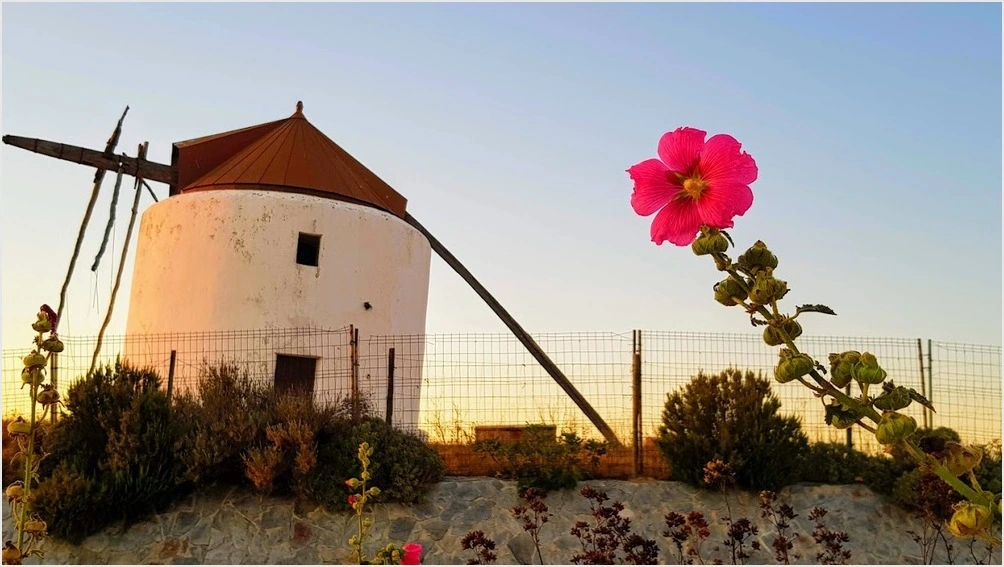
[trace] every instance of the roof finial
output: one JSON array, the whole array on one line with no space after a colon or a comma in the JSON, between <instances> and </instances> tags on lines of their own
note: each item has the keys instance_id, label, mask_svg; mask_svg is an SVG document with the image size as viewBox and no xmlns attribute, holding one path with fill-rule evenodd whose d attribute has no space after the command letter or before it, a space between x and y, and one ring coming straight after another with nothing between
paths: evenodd
<instances>
[{"instance_id":1,"label":"roof finial","mask_svg":"<svg viewBox=\"0 0 1004 567\"><path fill-rule=\"evenodd\" d=\"M302 115L303 111L303 105L302 101L297 101L296 106L296 114L301 115Z\"/></svg>"}]
</instances>

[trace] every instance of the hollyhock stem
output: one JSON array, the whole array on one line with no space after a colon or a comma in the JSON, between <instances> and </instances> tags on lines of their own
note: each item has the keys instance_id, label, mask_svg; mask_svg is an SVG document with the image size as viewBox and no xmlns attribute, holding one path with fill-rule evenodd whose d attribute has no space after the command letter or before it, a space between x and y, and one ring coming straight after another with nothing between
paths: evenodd
<instances>
[{"instance_id":1,"label":"hollyhock stem","mask_svg":"<svg viewBox=\"0 0 1004 567\"><path fill-rule=\"evenodd\" d=\"M912 457L920 463L929 465L934 473L955 490L972 503L981 504L998 513L996 504L990 499L971 487L954 475L935 458L923 452L911 441L904 440L899 443Z\"/></svg>"},{"instance_id":2,"label":"hollyhock stem","mask_svg":"<svg viewBox=\"0 0 1004 567\"><path fill-rule=\"evenodd\" d=\"M821 387L822 391L830 395L845 405L851 407L867 416L877 424L882 417L870 407L862 405L842 392L825 379L816 371L812 370L809 374ZM745 279L735 268L730 266L725 271L749 294L750 288L747 284ZM796 355L801 353L788 334L782 328L778 327L779 332L787 347ZM779 317L776 301L771 303L776 314L771 314L765 307L759 306L756 311L766 319L774 319ZM713 257L723 262L725 257L723 253L714 253ZM812 389L818 393L821 390Z\"/></svg>"}]
</instances>

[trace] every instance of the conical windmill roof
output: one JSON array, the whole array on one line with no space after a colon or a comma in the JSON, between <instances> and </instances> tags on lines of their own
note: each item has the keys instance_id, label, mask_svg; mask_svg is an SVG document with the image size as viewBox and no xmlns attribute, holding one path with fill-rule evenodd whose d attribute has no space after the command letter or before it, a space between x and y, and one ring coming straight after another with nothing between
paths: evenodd
<instances>
[{"instance_id":1,"label":"conical windmill roof","mask_svg":"<svg viewBox=\"0 0 1004 567\"><path fill-rule=\"evenodd\" d=\"M175 162L178 172L178 186L181 191L261 189L302 193L369 205L404 218L407 200L308 121L302 111L302 103L297 103L297 111L287 119L175 144Z\"/></svg>"}]
</instances>

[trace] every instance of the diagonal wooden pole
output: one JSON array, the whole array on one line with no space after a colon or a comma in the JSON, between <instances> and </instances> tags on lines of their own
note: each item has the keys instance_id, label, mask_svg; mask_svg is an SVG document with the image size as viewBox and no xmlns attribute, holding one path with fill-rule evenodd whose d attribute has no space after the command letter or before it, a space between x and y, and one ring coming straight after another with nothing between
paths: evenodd
<instances>
[{"instance_id":1,"label":"diagonal wooden pole","mask_svg":"<svg viewBox=\"0 0 1004 567\"><path fill-rule=\"evenodd\" d=\"M613 431L589 402L574 386L565 375L536 342L459 260L409 213L403 219L423 234L440 257L463 278L502 321L587 417L604 437L608 441L616 447L622 446Z\"/></svg>"},{"instance_id":2,"label":"diagonal wooden pole","mask_svg":"<svg viewBox=\"0 0 1004 567\"><path fill-rule=\"evenodd\" d=\"M104 334L111 320L117 293L119 289L128 253L131 237L138 211L139 202L142 191L141 178L137 177L135 182L134 199L131 212L131 217L127 229L113 289L112 289L107 313L98 334L94 353L88 377L94 372L102 344ZM138 160L145 160L149 142L145 142L138 147Z\"/></svg>"},{"instance_id":3,"label":"diagonal wooden pole","mask_svg":"<svg viewBox=\"0 0 1004 567\"><path fill-rule=\"evenodd\" d=\"M57 310L57 318L61 318L65 304L66 295L68 288L80 250L85 232L94 208L105 174L106 169L98 168L95 174L92 193L85 212L68 268L60 293L59 304ZM129 109L127 105L106 145L104 155L110 158L120 138L123 122Z\"/></svg>"}]
</instances>

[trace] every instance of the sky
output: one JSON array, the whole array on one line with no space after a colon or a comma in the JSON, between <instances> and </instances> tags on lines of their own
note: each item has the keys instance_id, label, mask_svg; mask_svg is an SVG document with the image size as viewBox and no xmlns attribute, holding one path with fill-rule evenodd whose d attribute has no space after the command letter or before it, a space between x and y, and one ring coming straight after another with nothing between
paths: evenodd
<instances>
[{"instance_id":1,"label":"sky","mask_svg":"<svg viewBox=\"0 0 1004 567\"><path fill-rule=\"evenodd\" d=\"M137 144L149 140L149 159L169 164L171 143L287 117L300 99L309 120L409 199L408 210L438 237L530 332L659 330L753 332L744 314L713 302L711 286L720 278L710 261L682 248L649 242L649 220L633 214L626 168L654 155L660 135L683 125L735 136L760 165L753 206L731 232L741 249L763 239L781 259L777 275L789 282L788 304L826 303L840 315L802 320L807 335L904 337L1001 345L1001 272L1001 4L634 4L630 5L158 4L2 4L2 132L100 149L127 103L130 108L118 150L135 156ZM94 170L4 146L0 151L0 251L2 255L2 348L27 347L34 314L42 303L56 304L90 189ZM96 273L89 272L108 216L113 176L107 177L69 291L64 333L95 336L105 315L131 207L131 178L123 183L111 245ZM433 257L427 327L429 333L503 332L505 327L449 267ZM109 333L124 332L132 264L129 256ZM153 184L162 199L168 188Z\"/></svg>"}]
</instances>

